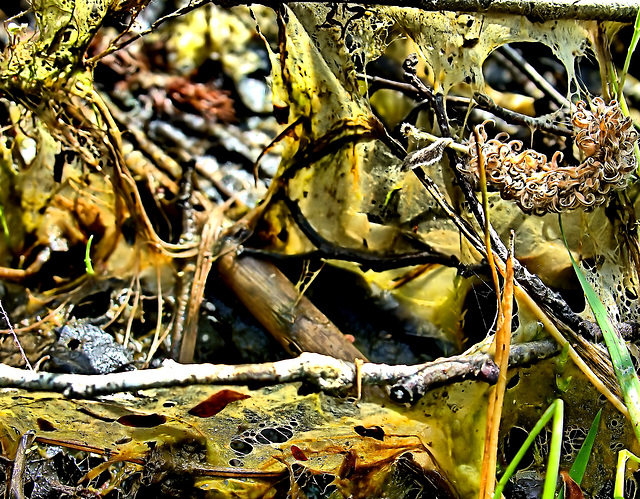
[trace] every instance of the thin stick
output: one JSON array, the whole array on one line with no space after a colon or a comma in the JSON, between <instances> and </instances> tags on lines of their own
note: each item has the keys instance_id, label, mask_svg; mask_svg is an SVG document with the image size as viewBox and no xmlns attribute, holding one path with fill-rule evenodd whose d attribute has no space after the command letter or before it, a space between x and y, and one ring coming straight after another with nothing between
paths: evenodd
<instances>
[{"instance_id":1,"label":"thin stick","mask_svg":"<svg viewBox=\"0 0 640 499\"><path fill-rule=\"evenodd\" d=\"M496 334L494 339L495 345L495 361L499 368L499 374L497 383L491 392L487 409L487 415L486 432L481 480L479 497L489 499L493 496L495 485L495 474L500 424L507 381L507 375L511 337L511 326L513 307L514 278L513 273L513 230L511 238L510 252L506 264L506 272L504 289L499 307L499 313Z\"/></svg>"},{"instance_id":2,"label":"thin stick","mask_svg":"<svg viewBox=\"0 0 640 499\"><path fill-rule=\"evenodd\" d=\"M13 499L25 499L26 497L24 491L25 481L24 476L26 468L26 454L34 440L36 433L34 430L28 430L21 436L14 460L10 483L7 488L9 497Z\"/></svg>"},{"instance_id":3,"label":"thin stick","mask_svg":"<svg viewBox=\"0 0 640 499\"><path fill-rule=\"evenodd\" d=\"M503 45L498 49L520 70L527 75L535 85L552 99L561 107L571 106L571 102L564 96L551 84L530 64L526 60L518 51L507 45Z\"/></svg>"},{"instance_id":4,"label":"thin stick","mask_svg":"<svg viewBox=\"0 0 640 499\"><path fill-rule=\"evenodd\" d=\"M573 362L574 362L601 394L605 396L614 407L627 417L629 417L627 409L623 402L612 392L592 370L558 329L549 317L523 288L516 286L514 293L519 303L528 307L543 325L545 329L559 344L562 348L567 343L569 349L568 353Z\"/></svg>"},{"instance_id":5,"label":"thin stick","mask_svg":"<svg viewBox=\"0 0 640 499\"><path fill-rule=\"evenodd\" d=\"M3 316L6 322L13 337L15 345L18 347L20 354L26 365L29 370L33 370L33 369L25 353L24 349L23 349L16 333L8 316L2 304L0 299L0 312Z\"/></svg>"},{"instance_id":6,"label":"thin stick","mask_svg":"<svg viewBox=\"0 0 640 499\"><path fill-rule=\"evenodd\" d=\"M305 380L322 390L332 392L348 389L356 385L357 370L354 362L348 362L328 356L305 352L296 358L261 364L230 365L194 364L182 365L169 360L161 368L100 375L63 374L29 371L0 364L0 388L9 387L21 388L25 390L59 392L71 397L83 398L144 389L202 384L243 384L259 382L267 384L276 384ZM495 383L497 379L496 367L489 354L481 353L437 359L431 362L412 366L402 365L394 366L364 362L359 370L362 386L387 386L391 390L404 390L415 401L432 387L472 379ZM510 353L510 365L529 364L533 361L555 355L558 351L556 345L549 341L528 343L514 346Z\"/></svg>"}]
</instances>

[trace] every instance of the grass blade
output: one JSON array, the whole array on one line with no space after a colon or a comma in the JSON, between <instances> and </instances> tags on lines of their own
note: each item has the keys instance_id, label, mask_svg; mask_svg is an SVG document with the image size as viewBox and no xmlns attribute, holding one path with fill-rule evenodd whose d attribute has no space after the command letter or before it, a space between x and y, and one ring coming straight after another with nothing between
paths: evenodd
<instances>
[{"instance_id":1,"label":"grass blade","mask_svg":"<svg viewBox=\"0 0 640 499\"><path fill-rule=\"evenodd\" d=\"M543 490L542 499L554 499L557 485L562 447L564 415L564 404L562 399L556 399L554 413L552 435L550 446L547 468Z\"/></svg>"},{"instance_id":2,"label":"grass blade","mask_svg":"<svg viewBox=\"0 0 640 499\"><path fill-rule=\"evenodd\" d=\"M636 437L640 443L640 382L636 373L628 350L624 340L609 318L608 312L584 274L575 261L569 249L563 229L561 215L559 215L559 222L562 236L570 256L571 262L590 306L602 331L621 390L632 424Z\"/></svg>"},{"instance_id":3,"label":"grass blade","mask_svg":"<svg viewBox=\"0 0 640 499\"><path fill-rule=\"evenodd\" d=\"M569 475L579 486L583 477L589 460L600 422L602 410L599 410L593 421L586 437L569 472Z\"/></svg>"},{"instance_id":4,"label":"grass blade","mask_svg":"<svg viewBox=\"0 0 640 499\"><path fill-rule=\"evenodd\" d=\"M632 453L627 450L628 449L624 449L619 452L618 459L615 482L614 487L614 499L624 499L625 472L626 468L626 464L629 459L636 462L636 463L640 463L640 459Z\"/></svg>"},{"instance_id":5,"label":"grass blade","mask_svg":"<svg viewBox=\"0 0 640 499\"><path fill-rule=\"evenodd\" d=\"M622 100L621 96L628 71L630 64L632 56L635 50L640 39L640 10L639 8L636 18L634 26L634 30L629 48L627 54L620 79L619 88L619 100Z\"/></svg>"},{"instance_id":6,"label":"grass blade","mask_svg":"<svg viewBox=\"0 0 640 499\"><path fill-rule=\"evenodd\" d=\"M551 489L551 499L555 491L558 473L562 434L563 418L563 401L557 398L546 410L535 425L509 465L495 488L494 499L500 499L503 491L508 481L513 475L518 465L537 436L552 417L554 418L554 428L550 448L558 455L553 457L554 461L554 468L553 470L551 464L552 457L550 449L550 457L543 492L543 499L547 499L547 488ZM553 485L548 486L548 482ZM554 438L556 439L554 447Z\"/></svg>"},{"instance_id":7,"label":"grass blade","mask_svg":"<svg viewBox=\"0 0 640 499\"><path fill-rule=\"evenodd\" d=\"M600 422L602 410L600 409L596 415L592 423L587 435L584 440L573 464L569 472L569 477L579 486L583 478L590 458L593 445L596 437ZM562 485L557 496L558 499L564 499L564 491L565 487Z\"/></svg>"},{"instance_id":8,"label":"grass blade","mask_svg":"<svg viewBox=\"0 0 640 499\"><path fill-rule=\"evenodd\" d=\"M89 275L93 275L96 273L95 272L92 265L90 253L91 248L91 244L93 240L93 233L89 238L86 246L85 253L85 265L86 273Z\"/></svg>"}]
</instances>

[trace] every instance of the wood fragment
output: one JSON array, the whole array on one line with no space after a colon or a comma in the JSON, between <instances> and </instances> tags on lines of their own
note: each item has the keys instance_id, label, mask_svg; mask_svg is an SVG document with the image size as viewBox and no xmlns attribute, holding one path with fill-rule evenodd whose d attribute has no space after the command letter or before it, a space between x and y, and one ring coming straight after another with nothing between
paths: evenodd
<instances>
[{"instance_id":1,"label":"wood fragment","mask_svg":"<svg viewBox=\"0 0 640 499\"><path fill-rule=\"evenodd\" d=\"M8 497L11 499L23 499L26 497L24 491L24 475L26 463L25 460L27 451L33 442L35 437L36 432L33 430L27 430L21 437L16 452L11 475L11 481L8 488Z\"/></svg>"},{"instance_id":2,"label":"wood fragment","mask_svg":"<svg viewBox=\"0 0 640 499\"><path fill-rule=\"evenodd\" d=\"M248 256L238 256L230 252L218 259L218 270L225 283L256 318L281 344L291 354L296 356L303 352L313 352L331 356L337 359L352 361L358 358L367 360L364 355L340 332L336 326L305 297L299 298L299 294L294 285L272 263Z\"/></svg>"}]
</instances>

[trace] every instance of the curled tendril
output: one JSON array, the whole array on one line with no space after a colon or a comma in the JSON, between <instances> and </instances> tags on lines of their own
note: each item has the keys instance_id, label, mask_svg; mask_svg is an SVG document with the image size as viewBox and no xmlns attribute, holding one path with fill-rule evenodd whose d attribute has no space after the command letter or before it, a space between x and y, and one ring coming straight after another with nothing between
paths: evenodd
<instances>
[{"instance_id":1,"label":"curled tendril","mask_svg":"<svg viewBox=\"0 0 640 499\"><path fill-rule=\"evenodd\" d=\"M515 201L524 212L539 215L562 212L579 208L588 209L604 204L613 190L624 188L629 174L638 167L633 147L639 135L633 127L630 118L623 116L618 102L614 100L608 105L600 98L594 98L590 109L584 101L578 101L572 120L575 133L575 144L586 159L577 166L562 166L563 154L557 151L549 161L546 156L531 149L523 149L521 140L509 140L509 135L502 133L490 140L485 129L487 122L477 126L469 144L470 160L461 170L477 185L479 176L479 157L484 162L488 186L497 189L504 199Z\"/></svg>"}]
</instances>

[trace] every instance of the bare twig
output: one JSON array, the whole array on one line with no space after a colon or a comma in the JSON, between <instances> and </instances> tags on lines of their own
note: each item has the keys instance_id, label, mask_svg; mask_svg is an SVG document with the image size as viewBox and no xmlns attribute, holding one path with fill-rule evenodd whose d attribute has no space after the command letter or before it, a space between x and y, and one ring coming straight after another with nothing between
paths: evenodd
<instances>
[{"instance_id":1,"label":"bare twig","mask_svg":"<svg viewBox=\"0 0 640 499\"><path fill-rule=\"evenodd\" d=\"M10 320L7 313L4 308L0 300L0 312L4 318L6 323L7 324L13 338L15 344L19 350L21 356L29 370L33 370L33 369L28 359L16 333Z\"/></svg>"},{"instance_id":2,"label":"bare twig","mask_svg":"<svg viewBox=\"0 0 640 499\"><path fill-rule=\"evenodd\" d=\"M376 0L375 4L418 8L427 11L450 11L525 16L535 22L539 22L560 19L591 20L634 22L640 4L640 0L610 0L606 2L599 0L538 0L534 2L527 2L520 0L495 0L487 2L486 0ZM248 0L191 0L188 4L157 20L147 29L135 34L125 40L120 41L121 37L104 51L88 60L87 64L94 64L100 59L122 48L156 30L165 22L175 19L209 3L213 3L227 8L239 5L249 5L256 2ZM280 2L269 0L262 0L261 4L276 8L289 2ZM336 4L347 4L349 0L338 0ZM374 2L363 2L363 5L373 5Z\"/></svg>"},{"instance_id":3,"label":"bare twig","mask_svg":"<svg viewBox=\"0 0 640 499\"><path fill-rule=\"evenodd\" d=\"M446 255L430 249L408 253L390 254L383 255L374 251L340 247L325 239L313 228L300 209L297 203L286 196L282 197L292 216L303 233L318 250L314 256L328 259L345 260L361 264L370 269L381 270L392 268L397 268L426 263L436 263L465 270L466 266L462 264L455 255Z\"/></svg>"},{"instance_id":4,"label":"bare twig","mask_svg":"<svg viewBox=\"0 0 640 499\"><path fill-rule=\"evenodd\" d=\"M418 8L427 11L452 11L524 16L535 22L562 19L589 20L605 20L623 22L634 22L640 4L639 0L609 0L605 2L601 0L538 0L534 2L518 0L376 0L362 2L361 5L380 5L397 6ZM189 4L174 13L164 17L154 23L144 34L156 28L162 22L181 15L207 3L214 3L224 7L230 7L238 5L248 5L256 2L248 0L221 0L213 2L209 0L192 0ZM261 4L277 8L280 5L288 3L269 0L262 0ZM352 3L348 0L339 0L333 3L341 4ZM302 0L307 3L316 0Z\"/></svg>"},{"instance_id":5,"label":"bare twig","mask_svg":"<svg viewBox=\"0 0 640 499\"><path fill-rule=\"evenodd\" d=\"M498 50L521 71L541 90L552 99L553 99L558 106L563 107L571 106L571 102L564 96L550 83L530 64L525 59L518 51L508 45L502 45Z\"/></svg>"},{"instance_id":6,"label":"bare twig","mask_svg":"<svg viewBox=\"0 0 640 499\"><path fill-rule=\"evenodd\" d=\"M189 3L173 12L164 16L152 23L150 27L147 29L135 34L125 40L119 41L120 37L116 40L119 43L113 43L104 51L88 60L87 61L88 64L94 64L99 60L108 55L116 51L121 49L135 41L158 29L161 25L170 20L175 19L192 11L202 6L213 2L210 0L197 0L195 1L189 1ZM241 5L240 1L237 5Z\"/></svg>"},{"instance_id":7,"label":"bare twig","mask_svg":"<svg viewBox=\"0 0 640 499\"><path fill-rule=\"evenodd\" d=\"M0 364L0 388L12 387L35 391L48 391L62 393L70 397L85 398L122 392L164 387L200 384L243 384L259 382L270 384L303 381L316 385L319 389L330 392L340 392L357 384L355 363L313 353L302 353L299 357L271 363L232 366L207 364L193 365L183 365L167 360L162 368L102 375L86 375L62 374L28 371ZM362 386L387 386L392 397L399 402L415 402L431 388L468 379L478 379L492 384L496 381L498 373L491 356L485 353L470 354L438 359L432 362L413 366L364 363L360 370ZM559 347L551 340L521 344L512 347L510 354L510 366L526 364L555 355Z\"/></svg>"},{"instance_id":8,"label":"bare twig","mask_svg":"<svg viewBox=\"0 0 640 499\"><path fill-rule=\"evenodd\" d=\"M278 268L270 262L247 256L238 256L233 252L228 251L217 259L217 269L225 283L248 309L287 351L294 356L304 352L315 352L350 361L365 357L319 309L306 297L299 299L298 290Z\"/></svg>"},{"instance_id":9,"label":"bare twig","mask_svg":"<svg viewBox=\"0 0 640 499\"><path fill-rule=\"evenodd\" d=\"M20 282L34 275L40 271L43 266L49 259L51 255L51 249L47 247L40 251L33 262L25 269L17 269L5 267L0 267L0 279L16 282Z\"/></svg>"},{"instance_id":10,"label":"bare twig","mask_svg":"<svg viewBox=\"0 0 640 499\"><path fill-rule=\"evenodd\" d=\"M27 430L21 437L16 452L11 475L11 481L8 490L8 497L11 499L23 499L26 497L24 491L24 475L26 464L25 460L27 451L33 442L35 437L35 430Z\"/></svg>"},{"instance_id":11,"label":"bare twig","mask_svg":"<svg viewBox=\"0 0 640 499\"><path fill-rule=\"evenodd\" d=\"M541 130L563 136L569 137L573 135L573 131L555 124L551 121L550 116L533 117L516 112L497 105L489 96L479 93L474 93L474 100L477 104L479 108L483 109L502 119L507 122L526 126L534 129Z\"/></svg>"}]
</instances>

